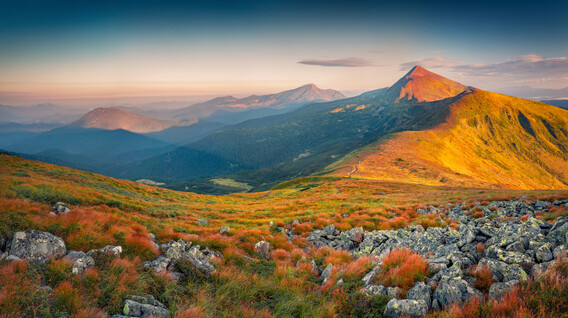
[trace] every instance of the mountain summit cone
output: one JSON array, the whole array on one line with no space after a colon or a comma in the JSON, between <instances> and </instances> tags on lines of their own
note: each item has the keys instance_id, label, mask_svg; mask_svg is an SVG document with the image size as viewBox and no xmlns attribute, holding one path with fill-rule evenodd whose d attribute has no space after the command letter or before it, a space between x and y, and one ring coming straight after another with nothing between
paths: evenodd
<instances>
[{"instance_id":1,"label":"mountain summit cone","mask_svg":"<svg viewBox=\"0 0 568 318\"><path fill-rule=\"evenodd\" d=\"M387 99L391 102L413 101L418 102L430 102L450 98L456 96L470 88L467 86L431 72L422 67L417 65L410 70L409 72L386 91Z\"/></svg>"}]
</instances>

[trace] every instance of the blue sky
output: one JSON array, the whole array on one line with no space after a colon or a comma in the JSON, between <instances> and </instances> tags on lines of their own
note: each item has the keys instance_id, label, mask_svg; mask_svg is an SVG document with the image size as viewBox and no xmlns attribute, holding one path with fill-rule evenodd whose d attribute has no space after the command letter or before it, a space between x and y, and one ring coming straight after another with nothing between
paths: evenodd
<instances>
[{"instance_id":1,"label":"blue sky","mask_svg":"<svg viewBox=\"0 0 568 318\"><path fill-rule=\"evenodd\" d=\"M145 96L153 97L241 95L279 91L310 83L351 93L369 90L390 85L415 64L420 64L435 72L467 84L490 90L522 86L537 88L559 89L568 86L568 1L371 1L171 1L21 1L3 3L0 18L0 103L28 103L38 101Z\"/></svg>"}]
</instances>

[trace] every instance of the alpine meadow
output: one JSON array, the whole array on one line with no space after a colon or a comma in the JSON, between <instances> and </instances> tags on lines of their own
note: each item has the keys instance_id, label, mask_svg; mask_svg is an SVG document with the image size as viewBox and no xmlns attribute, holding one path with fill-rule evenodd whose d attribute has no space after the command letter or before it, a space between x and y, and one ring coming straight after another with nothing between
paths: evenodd
<instances>
[{"instance_id":1,"label":"alpine meadow","mask_svg":"<svg viewBox=\"0 0 568 318\"><path fill-rule=\"evenodd\" d=\"M167 318L202 317L418 317L445 318L568 317L568 25L566 1L546 0L536 3L481 0L474 4L451 1L282 0L206 1L24 1L5 3L0 13L0 203L0 318L23 317Z\"/></svg>"}]
</instances>

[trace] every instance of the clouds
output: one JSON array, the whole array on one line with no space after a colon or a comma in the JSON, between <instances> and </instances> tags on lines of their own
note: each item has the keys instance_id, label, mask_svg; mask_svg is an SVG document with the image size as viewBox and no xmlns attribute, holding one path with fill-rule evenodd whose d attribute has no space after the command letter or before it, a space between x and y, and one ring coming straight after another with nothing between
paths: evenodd
<instances>
[{"instance_id":1,"label":"clouds","mask_svg":"<svg viewBox=\"0 0 568 318\"><path fill-rule=\"evenodd\" d=\"M540 55L532 54L530 55L523 55L510 58L503 62L499 63L486 63L459 65L453 67L453 71L469 76L504 76L508 75L527 76L555 77L558 76L565 77L568 72L568 57L564 57L544 58Z\"/></svg>"},{"instance_id":2,"label":"clouds","mask_svg":"<svg viewBox=\"0 0 568 318\"><path fill-rule=\"evenodd\" d=\"M448 58L443 56L438 56L430 58L416 61L404 63L400 65L400 71L406 71L416 65L419 65L426 68L433 68L452 67L457 66L463 62L463 61L455 59Z\"/></svg>"},{"instance_id":3,"label":"clouds","mask_svg":"<svg viewBox=\"0 0 568 318\"><path fill-rule=\"evenodd\" d=\"M337 59L310 59L302 60L298 62L299 64L312 65L331 67L360 67L377 66L371 61L363 58L353 57Z\"/></svg>"}]
</instances>

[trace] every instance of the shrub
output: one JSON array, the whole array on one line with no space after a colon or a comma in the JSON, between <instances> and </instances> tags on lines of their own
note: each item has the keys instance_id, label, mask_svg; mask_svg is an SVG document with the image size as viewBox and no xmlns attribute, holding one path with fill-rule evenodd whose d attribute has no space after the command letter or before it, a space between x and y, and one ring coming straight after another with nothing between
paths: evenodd
<instances>
[{"instance_id":1,"label":"shrub","mask_svg":"<svg viewBox=\"0 0 568 318\"><path fill-rule=\"evenodd\" d=\"M474 284L474 287L485 293L488 293L490 288L493 283L492 278L492 273L489 267L485 266L479 269L474 269L470 272L472 272L472 276L476 278L476 280Z\"/></svg>"},{"instance_id":2,"label":"shrub","mask_svg":"<svg viewBox=\"0 0 568 318\"><path fill-rule=\"evenodd\" d=\"M58 285L55 291L57 303L58 307L62 308L65 311L70 314L76 313L80 307L81 303L80 295L79 295L78 291L74 289L71 283L66 281Z\"/></svg>"},{"instance_id":3,"label":"shrub","mask_svg":"<svg viewBox=\"0 0 568 318\"><path fill-rule=\"evenodd\" d=\"M354 293L343 294L336 296L340 300L336 310L337 317L352 317L363 318L382 317L385 307L389 300L387 296L382 295L370 296L360 292L352 292Z\"/></svg>"},{"instance_id":4,"label":"shrub","mask_svg":"<svg viewBox=\"0 0 568 318\"><path fill-rule=\"evenodd\" d=\"M418 254L409 249L396 249L389 253L385 258L382 265L383 272L378 277L382 283L388 286L399 286L403 291L403 296L409 288L410 289L415 282L424 280L425 276L428 274L429 266L426 260L425 260Z\"/></svg>"}]
</instances>

